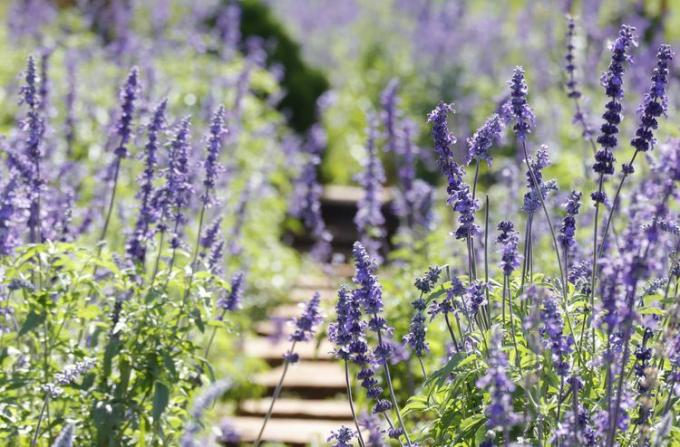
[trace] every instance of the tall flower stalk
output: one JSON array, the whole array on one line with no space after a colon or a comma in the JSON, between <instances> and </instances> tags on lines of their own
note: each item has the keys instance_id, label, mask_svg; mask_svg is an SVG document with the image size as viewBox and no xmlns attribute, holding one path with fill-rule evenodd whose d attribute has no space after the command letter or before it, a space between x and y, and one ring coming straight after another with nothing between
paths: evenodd
<instances>
[{"instance_id":1,"label":"tall flower stalk","mask_svg":"<svg viewBox=\"0 0 680 447\"><path fill-rule=\"evenodd\" d=\"M120 116L116 128L116 135L118 139L117 145L114 151L114 157L113 176L110 194L110 198L106 213L106 217L100 234L99 241L101 242L105 240L113 211L118 185L119 174L122 160L128 157L129 152L127 146L131 136L132 131L131 127L133 118L138 91L138 71L135 66L130 72L125 83L121 89L120 97L121 101L121 107ZM99 250L101 250L101 244Z\"/></svg>"},{"instance_id":2,"label":"tall flower stalk","mask_svg":"<svg viewBox=\"0 0 680 447\"><path fill-rule=\"evenodd\" d=\"M355 261L355 274L353 281L360 287L354 290L354 298L362 307L369 317L368 328L376 334L379 343L374 352L376 360L382 365L389 390L391 401L391 406L395 411L400 426L399 431L394 433L404 435L409 446L412 444L404 423L396 398L389 368L388 361L391 349L384 338L385 332L389 329L386 321L381 315L383 307L382 289L375 274L376 262L371 259L363 245L359 242L355 242L352 253Z\"/></svg>"},{"instance_id":3,"label":"tall flower stalk","mask_svg":"<svg viewBox=\"0 0 680 447\"><path fill-rule=\"evenodd\" d=\"M605 121L601 127L601 134L597 140L601 147L595 154L595 163L592 168L599 176L597 182L597 190L591 194L595 207L595 214L593 222L593 249L590 303L590 308L594 309L594 302L595 284L597 276L598 242L598 226L600 205L606 202L606 195L604 191L604 184L605 176L613 175L615 160L613 150L618 144L617 135L619 131L618 127L622 120L623 76L625 69L625 63L630 60L629 51L630 47L636 45L634 32L635 28L622 24L618 37L611 47L612 57L608 70L603 74L602 81L606 94L610 99L606 106L606 111L603 116ZM583 331L585 327L587 318L584 318L579 344L579 348L583 342ZM595 345L595 332L593 327L591 334L593 348Z\"/></svg>"},{"instance_id":4,"label":"tall flower stalk","mask_svg":"<svg viewBox=\"0 0 680 447\"><path fill-rule=\"evenodd\" d=\"M210 127L206 151L206 158L204 163L205 175L203 184L204 188L201 198L201 209L198 222L197 237L192 258L190 274L185 287L179 313L175 326L178 327L183 316L184 307L186 307L193 282L194 276L198 267L198 258L200 250L202 233L206 209L214 204L214 192L217 176L221 169L218 161L222 146L223 137L226 132L224 125L224 107L220 106L213 116Z\"/></svg>"}]
</instances>

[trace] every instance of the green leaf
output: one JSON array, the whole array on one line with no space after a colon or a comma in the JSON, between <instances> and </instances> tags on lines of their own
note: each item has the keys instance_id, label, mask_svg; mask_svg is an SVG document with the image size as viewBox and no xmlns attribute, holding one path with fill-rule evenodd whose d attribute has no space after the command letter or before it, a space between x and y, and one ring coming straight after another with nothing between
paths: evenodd
<instances>
[{"instance_id":1,"label":"green leaf","mask_svg":"<svg viewBox=\"0 0 680 447\"><path fill-rule=\"evenodd\" d=\"M167 386L160 381L156 381L155 384L152 413L154 424L158 425L160 423L160 419L167 406L169 402L169 390Z\"/></svg>"},{"instance_id":2,"label":"green leaf","mask_svg":"<svg viewBox=\"0 0 680 447\"><path fill-rule=\"evenodd\" d=\"M37 327L44 322L46 317L44 313L38 314L33 311L31 311L28 315L21 328L19 332L20 336L25 334L31 331Z\"/></svg>"}]
</instances>

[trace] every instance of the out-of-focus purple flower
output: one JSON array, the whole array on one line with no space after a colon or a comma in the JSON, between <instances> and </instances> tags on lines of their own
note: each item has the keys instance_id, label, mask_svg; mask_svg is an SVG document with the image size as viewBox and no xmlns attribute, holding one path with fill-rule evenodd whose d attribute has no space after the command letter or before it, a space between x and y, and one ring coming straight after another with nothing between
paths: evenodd
<instances>
[{"instance_id":1,"label":"out-of-focus purple flower","mask_svg":"<svg viewBox=\"0 0 680 447\"><path fill-rule=\"evenodd\" d=\"M623 76L626 62L630 60L628 52L631 46L635 46L635 29L626 25L622 25L617 39L611 46L612 58L608 69L600 78L606 94L611 100L605 105L606 111L603 116L605 122L601 127L601 134L596 141L602 146L595 154L595 163L592 169L601 176L613 175L615 158L613 152L618 143L617 136L622 118L622 101L624 93L623 84ZM603 203L607 200L605 194L602 190L594 192L591 196L595 203Z\"/></svg>"},{"instance_id":2,"label":"out-of-focus purple flower","mask_svg":"<svg viewBox=\"0 0 680 447\"><path fill-rule=\"evenodd\" d=\"M238 431L230 420L226 419L220 422L219 426L219 430L218 441L228 446L233 445L238 445L241 441L241 436Z\"/></svg>"},{"instance_id":3,"label":"out-of-focus purple flower","mask_svg":"<svg viewBox=\"0 0 680 447\"><path fill-rule=\"evenodd\" d=\"M231 282L231 286L229 294L225 297L220 298L217 303L217 306L222 309L229 312L233 312L241 308L242 297L245 286L245 274L242 272L238 272L233 275Z\"/></svg>"},{"instance_id":4,"label":"out-of-focus purple flower","mask_svg":"<svg viewBox=\"0 0 680 447\"><path fill-rule=\"evenodd\" d=\"M223 259L224 245L224 241L219 241L212 246L208 260L208 270L214 275L220 275L223 270Z\"/></svg>"},{"instance_id":5,"label":"out-of-focus purple flower","mask_svg":"<svg viewBox=\"0 0 680 447\"><path fill-rule=\"evenodd\" d=\"M499 265L503 271L504 275L509 275L520 265L521 257L518 251L519 240L519 236L512 222L507 221L503 221L499 223L497 228L500 232L497 239L497 243L501 246L501 261Z\"/></svg>"},{"instance_id":6,"label":"out-of-focus purple flower","mask_svg":"<svg viewBox=\"0 0 680 447\"><path fill-rule=\"evenodd\" d=\"M525 138L531 131L535 124L535 116L527 101L528 88L525 79L524 68L519 66L514 69L512 78L509 82L510 88L510 101L506 105L507 110L505 112L512 116L515 123L513 129L516 135L520 138Z\"/></svg>"},{"instance_id":7,"label":"out-of-focus purple flower","mask_svg":"<svg viewBox=\"0 0 680 447\"><path fill-rule=\"evenodd\" d=\"M581 93L578 88L578 84L575 78L575 69L576 71L574 51L575 47L574 43L575 29L575 22L573 17L569 16L567 18L567 37L565 61L566 61L565 68L567 73L568 79L566 84L569 98L581 98Z\"/></svg>"},{"instance_id":8,"label":"out-of-focus purple flower","mask_svg":"<svg viewBox=\"0 0 680 447\"><path fill-rule=\"evenodd\" d=\"M309 158L295 182L293 194L290 204L289 211L291 215L302 220L306 228L310 230L315 241L315 245L312 249L312 255L318 260L326 260L330 254L332 235L327 230L321 212L321 200L322 188L317 179L317 170L321 163L321 158L326 142L325 133L320 126L314 126L309 131L306 143L302 148Z\"/></svg>"},{"instance_id":9,"label":"out-of-focus purple flower","mask_svg":"<svg viewBox=\"0 0 680 447\"><path fill-rule=\"evenodd\" d=\"M566 215L563 219L558 238L565 253L567 253L575 244L575 237L576 225L575 216L579 213L580 201L582 194L582 192L572 191L569 196L567 203L565 205Z\"/></svg>"},{"instance_id":10,"label":"out-of-focus purple flower","mask_svg":"<svg viewBox=\"0 0 680 447\"><path fill-rule=\"evenodd\" d=\"M295 320L295 331L290 335L290 341L301 342L309 341L312 338L315 328L324 320L319 310L320 300L320 293L316 291L311 300L306 304L302 315Z\"/></svg>"},{"instance_id":11,"label":"out-of-focus purple flower","mask_svg":"<svg viewBox=\"0 0 680 447\"><path fill-rule=\"evenodd\" d=\"M54 447L71 447L74 445L75 435L75 423L70 422L65 425L52 445Z\"/></svg>"},{"instance_id":12,"label":"out-of-focus purple flower","mask_svg":"<svg viewBox=\"0 0 680 447\"><path fill-rule=\"evenodd\" d=\"M206 150L207 154L204 164L205 171L204 188L205 188L201 198L205 206L209 206L213 204L214 199L213 194L217 175L222 169L218 161L222 145L223 138L227 131L224 127L224 107L220 106L213 116L210 127L210 133Z\"/></svg>"},{"instance_id":13,"label":"out-of-focus purple flower","mask_svg":"<svg viewBox=\"0 0 680 447\"><path fill-rule=\"evenodd\" d=\"M574 341L571 337L563 335L564 325L562 318L559 311L556 299L551 293L545 293L544 295L541 312L541 319L543 322L543 326L540 330L541 334L545 337L546 344L551 353L555 369L557 376L566 377L569 372L569 366L568 357L571 352Z\"/></svg>"},{"instance_id":14,"label":"out-of-focus purple flower","mask_svg":"<svg viewBox=\"0 0 680 447\"><path fill-rule=\"evenodd\" d=\"M155 109L151 120L147 128L147 142L144 155L144 170L139 180L141 185L137 196L140 201L139 215L133 232L128 242L126 249L128 255L133 262L143 265L146 255L146 241L150 235L149 231L150 227L157 219L159 210L154 207L152 202L154 175L158 159L157 154L159 147L159 135L165 123L165 112L167 105L167 100L163 100Z\"/></svg>"},{"instance_id":15,"label":"out-of-focus purple flower","mask_svg":"<svg viewBox=\"0 0 680 447\"><path fill-rule=\"evenodd\" d=\"M382 118L386 136L386 143L385 150L395 155L399 155L401 151L398 142L398 123L399 119L397 105L398 107L398 95L399 83L398 79L394 78L387 85L381 94L380 101L382 109Z\"/></svg>"},{"instance_id":16,"label":"out-of-focus purple flower","mask_svg":"<svg viewBox=\"0 0 680 447\"><path fill-rule=\"evenodd\" d=\"M114 152L117 158L126 158L128 154L127 146L131 136L132 131L131 126L135 109L135 102L137 98L138 90L138 69L133 67L128 76L125 83L121 89L120 95L121 107L120 116L116 128L116 133L119 138L118 144Z\"/></svg>"},{"instance_id":17,"label":"out-of-focus purple flower","mask_svg":"<svg viewBox=\"0 0 680 447\"><path fill-rule=\"evenodd\" d=\"M367 150L367 157L364 166L364 171L356 178L364 189L364 194L358 204L358 210L354 220L362 242L373 257L380 261L380 250L385 232L383 228L385 221L381 211L381 200L380 195L385 177L382 165L378 156L375 143L376 131L374 124L370 124L368 129Z\"/></svg>"},{"instance_id":18,"label":"out-of-focus purple flower","mask_svg":"<svg viewBox=\"0 0 680 447\"><path fill-rule=\"evenodd\" d=\"M506 355L502 350L502 333L498 330L493 333L492 341L489 345L490 354L489 352L488 367L485 373L477 382L477 386L481 389L486 389L489 393L491 397L491 401L487 406L484 413L487 417L487 427L491 430L501 428L506 431L519 422L519 417L513 412L512 399L511 394L515 388L514 383L507 376L508 362Z\"/></svg>"},{"instance_id":19,"label":"out-of-focus purple flower","mask_svg":"<svg viewBox=\"0 0 680 447\"><path fill-rule=\"evenodd\" d=\"M67 91L64 100L65 113L64 130L64 136L66 143L66 151L68 158L72 158L76 136L76 120L75 108L77 93L77 63L74 52L69 51L66 55L66 75Z\"/></svg>"},{"instance_id":20,"label":"out-of-focus purple flower","mask_svg":"<svg viewBox=\"0 0 680 447\"><path fill-rule=\"evenodd\" d=\"M216 23L219 34L223 44L222 54L227 55L226 51L233 52L238 48L238 45L241 38L240 28L241 16L241 6L237 3L230 3L220 8Z\"/></svg>"},{"instance_id":21,"label":"out-of-focus purple flower","mask_svg":"<svg viewBox=\"0 0 680 447\"><path fill-rule=\"evenodd\" d=\"M500 116L495 113L479 128L467 142L468 146L467 162L468 164L475 160L481 161L482 160L486 161L488 165L492 164L492 158L488 150L495 144L497 144L503 130L503 122Z\"/></svg>"},{"instance_id":22,"label":"out-of-focus purple flower","mask_svg":"<svg viewBox=\"0 0 680 447\"><path fill-rule=\"evenodd\" d=\"M359 425L365 430L368 435L366 442L367 447L386 447L387 445L384 436L385 431L381 426L379 417L376 415L371 415L363 412L358 419Z\"/></svg>"},{"instance_id":23,"label":"out-of-focus purple flower","mask_svg":"<svg viewBox=\"0 0 680 447\"><path fill-rule=\"evenodd\" d=\"M37 242L41 240L42 231L41 224L40 196L43 185L40 163L42 156L41 145L45 129L44 121L40 112L39 81L34 60L32 56L28 58L27 67L24 77L26 83L21 88L21 104L25 104L28 108L28 112L22 126L26 134L25 147L26 161L23 168L19 170L24 178L24 182L28 185L30 205L29 209L28 224L30 231L30 242Z\"/></svg>"},{"instance_id":24,"label":"out-of-focus purple flower","mask_svg":"<svg viewBox=\"0 0 680 447\"><path fill-rule=\"evenodd\" d=\"M330 436L325 440L330 443L332 447L353 447L352 440L355 435L355 431L345 426L341 426L338 430L332 431Z\"/></svg>"},{"instance_id":25,"label":"out-of-focus purple flower","mask_svg":"<svg viewBox=\"0 0 680 447\"><path fill-rule=\"evenodd\" d=\"M52 54L52 49L46 48L41 51L40 58L40 83L38 91L39 99L39 107L43 116L47 116L49 105L50 86L49 73L49 68L50 58Z\"/></svg>"},{"instance_id":26,"label":"out-of-focus purple flower","mask_svg":"<svg viewBox=\"0 0 680 447\"><path fill-rule=\"evenodd\" d=\"M575 123L579 123L582 129L582 137L590 139L594 133L589 123L586 115L579 102L582 95L578 85L575 74L576 69L574 52L575 48L574 40L575 34L575 22L573 17L567 15L567 34L566 39L565 70L567 74L567 80L566 84L568 97L574 100L576 105L573 120Z\"/></svg>"},{"instance_id":27,"label":"out-of-focus purple flower","mask_svg":"<svg viewBox=\"0 0 680 447\"><path fill-rule=\"evenodd\" d=\"M548 155L547 146L542 145L537 152L535 158L529 160L531 167L527 169L526 176L527 184L529 191L525 194L523 206L522 210L528 214L531 214L541 207L541 199L544 200L549 192L558 190L555 180L543 181L542 170L550 164L550 160ZM538 184L534 184L534 177Z\"/></svg>"},{"instance_id":28,"label":"out-of-focus purple flower","mask_svg":"<svg viewBox=\"0 0 680 447\"><path fill-rule=\"evenodd\" d=\"M201 246L204 251L201 255L205 256L205 251L210 251L214 246L217 242L221 227L222 220L218 217L211 225L207 227L204 233L201 237L200 242Z\"/></svg>"},{"instance_id":29,"label":"out-of-focus purple flower","mask_svg":"<svg viewBox=\"0 0 680 447\"><path fill-rule=\"evenodd\" d=\"M637 151L646 152L654 147L655 141L653 132L658 126L657 118L664 114L667 108L667 104L668 100L666 92L669 74L669 67L674 55L670 45L663 44L659 48L657 55L657 64L652 75L649 91L645 96L643 102L640 107L641 112L640 119L640 124L636 132L636 137L632 139L631 144ZM626 169L631 170L633 166L627 166Z\"/></svg>"},{"instance_id":30,"label":"out-of-focus purple flower","mask_svg":"<svg viewBox=\"0 0 680 447\"><path fill-rule=\"evenodd\" d=\"M0 256L7 256L11 254L18 243L13 221L16 211L15 200L16 192L18 185L18 179L16 174L11 173L9 179L0 192Z\"/></svg>"}]
</instances>

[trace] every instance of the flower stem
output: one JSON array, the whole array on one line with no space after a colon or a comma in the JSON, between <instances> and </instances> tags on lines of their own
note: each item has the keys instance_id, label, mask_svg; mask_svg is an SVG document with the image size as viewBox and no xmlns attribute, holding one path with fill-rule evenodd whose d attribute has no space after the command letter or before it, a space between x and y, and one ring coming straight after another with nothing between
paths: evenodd
<instances>
[{"instance_id":1,"label":"flower stem","mask_svg":"<svg viewBox=\"0 0 680 447\"><path fill-rule=\"evenodd\" d=\"M284 361L283 371L280 379L276 387L268 410L265 416L264 421L254 445L256 447L260 445L263 434L267 424L271 417L273 410L274 405L276 400L279 396L283 387L283 383L288 369L290 364L287 358ZM293 354L295 349L296 341L293 342L289 351L289 354Z\"/></svg>"},{"instance_id":2,"label":"flower stem","mask_svg":"<svg viewBox=\"0 0 680 447\"><path fill-rule=\"evenodd\" d=\"M357 431L357 435L360 447L364 447L365 445L361 431L356 414L353 401L351 383L350 384L349 365L346 359L344 361L345 377L348 396L348 400L350 407L352 415Z\"/></svg>"},{"instance_id":3,"label":"flower stem","mask_svg":"<svg viewBox=\"0 0 680 447\"><path fill-rule=\"evenodd\" d=\"M385 373L388 386L392 403L399 423L404 433L408 446L411 447L412 445L411 441L402 418L400 410L397 402L396 397L393 386L390 372L386 357L385 359L383 357L382 362ZM379 326L377 330L378 340L379 346L383 348L382 332ZM373 316L378 320L377 314Z\"/></svg>"}]
</instances>

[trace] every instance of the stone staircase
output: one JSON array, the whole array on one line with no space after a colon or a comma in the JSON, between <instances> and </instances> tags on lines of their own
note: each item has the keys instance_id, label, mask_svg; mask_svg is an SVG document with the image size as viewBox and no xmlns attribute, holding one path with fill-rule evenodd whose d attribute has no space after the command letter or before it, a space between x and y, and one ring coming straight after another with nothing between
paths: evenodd
<instances>
[{"instance_id":1,"label":"stone staircase","mask_svg":"<svg viewBox=\"0 0 680 447\"><path fill-rule=\"evenodd\" d=\"M328 444L326 440L330 433L343 425L354 427L347 397L344 367L332 354L333 347L327 339L299 344L295 347L301 361L289 367L284 383L281 395L275 404L272 417L263 433L263 446L268 443L296 446L320 446ZM240 437L240 445L251 445L256 439L271 401L270 397L280 379L283 367L283 355L291 346L286 336L290 331L290 325L285 323L302 312L300 304L309 300L316 291L320 292L322 311L327 317L321 332L325 333L329 319L335 314L334 307L337 297L337 288L343 281L348 283L354 272L351 264L335 264L324 274L304 274L299 277L295 286L291 291L288 302L283 303L272 311L268 320L256 323L255 334L244 341L244 355L261 359L270 365L271 369L252 378L253 382L267 389L267 398L251 399L240 402L235 416L228 420ZM352 245L358 237L353 220L356 213L357 203L364 191L355 187L325 185L322 200L322 213L328 229L333 235L333 252L350 258ZM388 241L396 230L398 223L389 203L393 194L391 190L385 189L382 197ZM291 244L301 251L305 251L314 243L305 234L293 239Z\"/></svg>"},{"instance_id":2,"label":"stone staircase","mask_svg":"<svg viewBox=\"0 0 680 447\"><path fill-rule=\"evenodd\" d=\"M344 371L341 363L332 356L333 345L326 339L317 339L297 345L295 352L299 354L301 360L288 368L281 395L275 404L272 417L263 434L263 445L271 443L295 446L326 445L326 439L332 431L343 425L354 427L347 398ZM243 344L244 355L264 360L272 368L253 377L253 382L267 390L263 399L246 399L238 405L236 416L229 418L230 423L240 436L242 446L250 444L256 439L271 401L270 397L281 376L283 365L282 355L291 347L286 335L290 332L290 325L283 323L299 315L302 310L301 303L308 301L317 290L320 294L323 312L327 317L323 328L334 313L337 287L342 280L348 280L352 273L351 265L340 264L333 267L332 274L325 276L302 275L290 295L290 299L273 310L269 320L258 323L255 329L256 334L247 338Z\"/></svg>"}]
</instances>

